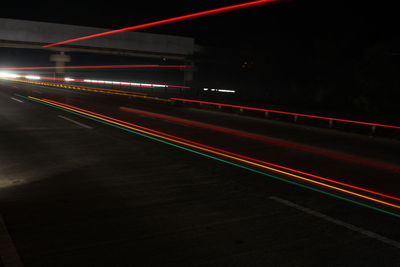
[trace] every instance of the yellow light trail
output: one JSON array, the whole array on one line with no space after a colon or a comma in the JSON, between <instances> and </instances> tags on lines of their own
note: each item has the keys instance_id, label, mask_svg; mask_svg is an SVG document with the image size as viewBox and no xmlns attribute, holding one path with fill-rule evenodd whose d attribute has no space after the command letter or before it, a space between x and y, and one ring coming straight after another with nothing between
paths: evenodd
<instances>
[{"instance_id":1,"label":"yellow light trail","mask_svg":"<svg viewBox=\"0 0 400 267\"><path fill-rule=\"evenodd\" d=\"M140 93L127 91L117 90L104 88L90 87L84 86L70 85L58 83L54 83L39 81L28 81L24 80L7 78L3 78L3 79L20 82L25 83L36 84L45 86L58 87L74 90L91 92L107 94L114 95L128 96L130 97L146 99L159 101L164 102L173 102L171 101L173 100L156 97L148 96L144 93Z\"/></svg>"},{"instance_id":2,"label":"yellow light trail","mask_svg":"<svg viewBox=\"0 0 400 267\"><path fill-rule=\"evenodd\" d=\"M365 199L388 206L395 208L400 209L400 206L395 204L384 201L361 194L348 190L317 181L294 174L284 171L267 166L254 162L240 158L206 148L196 145L192 144L182 141L174 139L158 134L147 131L108 119L85 112L48 101L40 99L33 97L29 97L29 98L65 109L94 118L129 129L149 135L166 140L183 145L189 147L195 148L199 150L205 151L213 154L228 158L248 164L272 171L315 184L342 192Z\"/></svg>"}]
</instances>

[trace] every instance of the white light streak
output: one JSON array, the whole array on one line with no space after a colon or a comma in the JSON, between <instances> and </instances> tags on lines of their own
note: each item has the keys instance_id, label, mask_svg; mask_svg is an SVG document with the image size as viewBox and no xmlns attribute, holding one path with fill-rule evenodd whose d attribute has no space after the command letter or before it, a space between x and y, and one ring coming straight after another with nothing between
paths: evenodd
<instances>
[{"instance_id":1,"label":"white light streak","mask_svg":"<svg viewBox=\"0 0 400 267\"><path fill-rule=\"evenodd\" d=\"M0 78L19 78L22 76L12 73L4 72L0 72Z\"/></svg>"},{"instance_id":2,"label":"white light streak","mask_svg":"<svg viewBox=\"0 0 400 267\"><path fill-rule=\"evenodd\" d=\"M216 90L219 92L231 93L235 93L237 91L233 90L221 89Z\"/></svg>"},{"instance_id":3,"label":"white light streak","mask_svg":"<svg viewBox=\"0 0 400 267\"><path fill-rule=\"evenodd\" d=\"M203 91L211 91L216 92L229 93L233 93L237 92L235 90L221 89L215 89L203 88Z\"/></svg>"},{"instance_id":4,"label":"white light streak","mask_svg":"<svg viewBox=\"0 0 400 267\"><path fill-rule=\"evenodd\" d=\"M39 76L32 75L28 75L24 77L27 79L34 80L39 80L42 78Z\"/></svg>"}]
</instances>

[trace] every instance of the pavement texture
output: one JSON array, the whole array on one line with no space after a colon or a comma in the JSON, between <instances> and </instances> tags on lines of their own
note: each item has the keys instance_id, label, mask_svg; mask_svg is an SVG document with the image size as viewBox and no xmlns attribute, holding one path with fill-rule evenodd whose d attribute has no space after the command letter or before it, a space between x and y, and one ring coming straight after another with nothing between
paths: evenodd
<instances>
[{"instance_id":1,"label":"pavement texture","mask_svg":"<svg viewBox=\"0 0 400 267\"><path fill-rule=\"evenodd\" d=\"M335 152L348 154L375 162L399 165L400 142L394 139L374 138L363 135L213 111L106 96L6 82L0 84L0 212L2 223L0 227L0 266L289 266L400 266L400 230L398 218L261 175L135 135L18 97L14 93L52 99L112 116L158 130L228 150L391 194L398 195L400 185L398 172L336 159L270 143L265 143L122 111L118 108L124 106L226 127L298 144L307 145Z\"/></svg>"}]
</instances>

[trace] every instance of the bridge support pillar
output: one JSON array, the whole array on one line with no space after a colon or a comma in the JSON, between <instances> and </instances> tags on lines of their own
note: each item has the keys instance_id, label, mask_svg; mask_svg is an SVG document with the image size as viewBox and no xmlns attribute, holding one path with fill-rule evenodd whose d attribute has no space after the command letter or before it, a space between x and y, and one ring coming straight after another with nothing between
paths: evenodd
<instances>
[{"instance_id":1,"label":"bridge support pillar","mask_svg":"<svg viewBox=\"0 0 400 267\"><path fill-rule=\"evenodd\" d=\"M194 78L194 73L196 70L196 68L193 61L187 62L187 67L183 68L182 69L182 70L184 74L184 84L187 85L192 83Z\"/></svg>"},{"instance_id":2,"label":"bridge support pillar","mask_svg":"<svg viewBox=\"0 0 400 267\"><path fill-rule=\"evenodd\" d=\"M63 52L58 53L60 54L54 54L50 56L50 61L55 62L56 67L55 76L58 77L64 77L65 73L65 69L64 68L66 63L71 61L71 57Z\"/></svg>"}]
</instances>

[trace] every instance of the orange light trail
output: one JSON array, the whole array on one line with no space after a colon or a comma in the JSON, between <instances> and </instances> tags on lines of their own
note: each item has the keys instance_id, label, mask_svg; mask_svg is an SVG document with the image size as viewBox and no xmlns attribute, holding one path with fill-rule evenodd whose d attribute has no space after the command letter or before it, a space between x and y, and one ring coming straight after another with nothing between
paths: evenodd
<instances>
[{"instance_id":1,"label":"orange light trail","mask_svg":"<svg viewBox=\"0 0 400 267\"><path fill-rule=\"evenodd\" d=\"M130 87L151 88L174 88L191 89L191 87L185 86L176 85L162 84L143 83L131 82L111 81L103 80L97 80L85 79L87 78L80 79L76 78L68 80L68 78L53 77L39 76L41 77L37 80L46 80L61 81L65 82L84 83L94 84L107 85L118 85L126 87ZM24 82L24 80L18 79L14 79L15 81ZM12 78L8 78L6 79L12 80Z\"/></svg>"},{"instance_id":2,"label":"orange light trail","mask_svg":"<svg viewBox=\"0 0 400 267\"><path fill-rule=\"evenodd\" d=\"M345 161L376 168L398 173L400 170L400 166L381 162L378 162L350 155L344 154L300 144L283 141L281 140L248 133L240 131L199 122L195 122L190 120L183 119L155 113L151 112L147 112L135 109L123 107L118 108L123 111L146 116L157 118L164 120L171 121L181 124L189 125L201 128L219 132L237 136L262 142L266 143L298 150L323 156L339 160Z\"/></svg>"},{"instance_id":3,"label":"orange light trail","mask_svg":"<svg viewBox=\"0 0 400 267\"><path fill-rule=\"evenodd\" d=\"M215 149L208 148L204 145L196 145L190 142L184 141L185 139L180 138L161 132L123 121L78 108L68 105L63 104L59 104L55 101L50 101L46 99L40 99L33 97L29 97L29 98L65 109L116 125L135 131L166 140L203 151L217 155L237 161L272 171L291 177L315 184L338 191L365 199L388 206L395 208L400 209L400 206L389 202L384 201L348 190L317 181L284 171L275 168L269 167L247 159L241 156L241 157L230 155L226 153L220 152Z\"/></svg>"},{"instance_id":4,"label":"orange light trail","mask_svg":"<svg viewBox=\"0 0 400 267\"><path fill-rule=\"evenodd\" d=\"M131 91L125 91L103 88L89 87L87 86L73 85L61 83L54 83L38 81L19 80L19 79L6 78L6 80L21 82L25 83L36 84L44 86L57 87L72 90L91 92L104 94L115 95L125 96L137 98L142 98L142 99L159 101L164 102L172 102L171 100L167 98L163 98L148 96L147 94L143 93L139 93ZM58 78L53 78L56 79Z\"/></svg>"}]
</instances>

